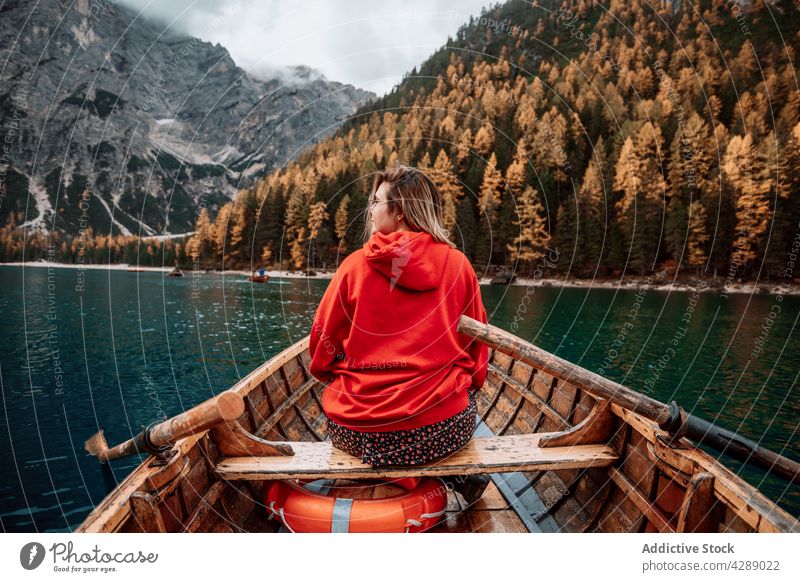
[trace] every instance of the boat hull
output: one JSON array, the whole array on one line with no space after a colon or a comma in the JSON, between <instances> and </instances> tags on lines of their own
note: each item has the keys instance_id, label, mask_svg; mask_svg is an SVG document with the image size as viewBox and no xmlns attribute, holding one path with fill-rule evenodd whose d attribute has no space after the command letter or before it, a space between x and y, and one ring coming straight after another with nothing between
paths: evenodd
<instances>
[{"instance_id":1,"label":"boat hull","mask_svg":"<svg viewBox=\"0 0 800 582\"><path fill-rule=\"evenodd\" d=\"M614 404L607 404L610 435L606 442L618 453L618 460L606 466L496 473L482 498L469 508L455 492L449 492L446 515L429 531L446 532L672 532L679 531L734 532L767 532L798 531L798 521L715 459L685 440L671 442L656 423ZM265 482L256 479L224 480L216 472L224 458L211 431L178 441L177 454L168 465L158 465L150 456L93 510L77 531L91 532L272 532L281 529L281 523L270 519L261 501ZM490 350L489 372L485 384L476 395L481 422L476 437L570 432L596 410L598 399L590 393L498 351ZM309 374L308 336L253 371L232 388L245 398L245 412L238 421L244 429L268 441L325 442L328 430L320 399L324 386ZM365 486L363 481L341 479L318 482L319 486L334 487L340 498L349 486L358 494L370 497L398 494L399 488L381 481Z\"/></svg>"}]
</instances>

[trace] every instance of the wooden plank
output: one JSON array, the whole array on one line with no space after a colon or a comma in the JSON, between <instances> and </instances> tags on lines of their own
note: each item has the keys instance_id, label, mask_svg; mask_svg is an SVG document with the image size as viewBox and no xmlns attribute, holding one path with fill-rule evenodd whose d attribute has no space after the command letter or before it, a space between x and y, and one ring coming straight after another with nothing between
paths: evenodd
<instances>
[{"instance_id":1,"label":"wooden plank","mask_svg":"<svg viewBox=\"0 0 800 582\"><path fill-rule=\"evenodd\" d=\"M668 521L644 496L618 469L611 467L609 473L612 479L629 500L633 502L636 506L655 527L660 533L674 533L675 529L670 525Z\"/></svg>"},{"instance_id":2,"label":"wooden plank","mask_svg":"<svg viewBox=\"0 0 800 582\"><path fill-rule=\"evenodd\" d=\"M707 472L703 472L695 475L690 482L679 513L677 532L692 532L713 533L717 531L718 518L716 514L716 500L714 496L714 476Z\"/></svg>"},{"instance_id":3,"label":"wooden plank","mask_svg":"<svg viewBox=\"0 0 800 582\"><path fill-rule=\"evenodd\" d=\"M193 533L201 530L205 523L206 518L210 515L212 511L215 513L214 506L219 500L226 483L216 481L209 489L197 505L194 511L186 521L184 531L188 533Z\"/></svg>"},{"instance_id":4,"label":"wooden plank","mask_svg":"<svg viewBox=\"0 0 800 582\"><path fill-rule=\"evenodd\" d=\"M294 408L298 400L305 395L307 391L314 387L318 382L315 378L307 382L293 392L278 405L268 419L257 429L256 434L260 436L267 433L283 419L292 408Z\"/></svg>"},{"instance_id":5,"label":"wooden plank","mask_svg":"<svg viewBox=\"0 0 800 582\"><path fill-rule=\"evenodd\" d=\"M527 531L531 533L541 533L545 531L558 532L559 528L551 516L547 515L547 511L540 511L544 508L535 490L528 487L530 483L523 473L519 472L496 474L491 475L492 481L498 491L508 504L510 509L514 511ZM494 436L491 430L485 422L479 422L473 435L479 437L489 437ZM543 518L543 523L539 523L535 516ZM519 497L519 493L525 493L524 498Z\"/></svg>"},{"instance_id":6,"label":"wooden plank","mask_svg":"<svg viewBox=\"0 0 800 582\"><path fill-rule=\"evenodd\" d=\"M450 512L449 510L440 520L440 521L427 531L431 533L468 533L471 529L471 524L466 512L461 510Z\"/></svg>"},{"instance_id":7,"label":"wooden plank","mask_svg":"<svg viewBox=\"0 0 800 582\"><path fill-rule=\"evenodd\" d=\"M516 513L511 510L471 510L466 512L471 525L470 531L473 533L527 533L526 528Z\"/></svg>"},{"instance_id":8,"label":"wooden plank","mask_svg":"<svg viewBox=\"0 0 800 582\"><path fill-rule=\"evenodd\" d=\"M496 476L502 481L495 480L500 491L510 503L511 507L517 511L523 521L531 532L544 533L555 533L560 531L560 527L549 513L548 508L539 496L536 490L530 485L530 481L520 472Z\"/></svg>"},{"instance_id":9,"label":"wooden plank","mask_svg":"<svg viewBox=\"0 0 800 582\"><path fill-rule=\"evenodd\" d=\"M334 447L328 442L313 443L303 442L291 443L295 450L295 455L288 457L240 457L223 459L216 467L217 476L227 480L247 479L254 480L266 480L300 478L367 478L451 475L508 472L530 470L558 470L610 465L618 459L614 450L604 445L591 445L545 448L537 447L543 434L511 435L499 437L474 438L461 450L433 464L414 466L373 467L363 463L357 458Z\"/></svg>"},{"instance_id":10,"label":"wooden plank","mask_svg":"<svg viewBox=\"0 0 800 582\"><path fill-rule=\"evenodd\" d=\"M555 436L542 439L541 446L545 447L552 446L560 446L586 444L606 443L610 440L617 418L609 411L609 401L601 400L596 403L590 414L586 416L577 424Z\"/></svg>"},{"instance_id":11,"label":"wooden plank","mask_svg":"<svg viewBox=\"0 0 800 582\"><path fill-rule=\"evenodd\" d=\"M540 397L533 389L537 382L541 381L547 377L542 374L535 374L532 381L531 390L527 389L526 386L499 370L492 370L493 374L497 376L500 381L506 385L512 388L524 398L534 405L549 418L559 425L571 426L567 419L562 416L547 403L546 399L550 397L550 389L553 380L550 376L550 383L546 387L547 391L546 396Z\"/></svg>"},{"instance_id":12,"label":"wooden plank","mask_svg":"<svg viewBox=\"0 0 800 582\"><path fill-rule=\"evenodd\" d=\"M131 494L130 501L132 518L135 519L140 528L144 532L151 532L166 533L166 528L163 519L153 496L148 493L138 491Z\"/></svg>"},{"instance_id":13,"label":"wooden plank","mask_svg":"<svg viewBox=\"0 0 800 582\"><path fill-rule=\"evenodd\" d=\"M471 337L508 355L514 359L523 361L562 380L600 397L605 398L660 423L667 421L669 417L669 411L667 405L552 354L506 331L491 325L484 324L466 316L461 316L457 328L458 332Z\"/></svg>"},{"instance_id":14,"label":"wooden plank","mask_svg":"<svg viewBox=\"0 0 800 582\"><path fill-rule=\"evenodd\" d=\"M755 531L763 533L788 532L800 532L800 521L794 518L752 486L739 477L712 456L684 441L685 448L670 448L660 445L657 436L667 434L656 423L612 403L612 411L654 445L654 450L664 463L674 466L684 473L708 472L714 476L714 493L716 498L729 508Z\"/></svg>"},{"instance_id":15,"label":"wooden plank","mask_svg":"<svg viewBox=\"0 0 800 582\"><path fill-rule=\"evenodd\" d=\"M494 482L490 482L480 499L473 505L473 510L504 510L508 508L509 504L502 496Z\"/></svg>"}]
</instances>

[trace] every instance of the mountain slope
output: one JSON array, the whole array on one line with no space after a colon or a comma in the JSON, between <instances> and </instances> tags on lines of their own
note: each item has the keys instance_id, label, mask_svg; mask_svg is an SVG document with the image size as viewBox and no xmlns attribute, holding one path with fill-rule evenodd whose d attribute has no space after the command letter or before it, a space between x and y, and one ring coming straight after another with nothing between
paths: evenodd
<instances>
[{"instance_id":1,"label":"mountain slope","mask_svg":"<svg viewBox=\"0 0 800 582\"><path fill-rule=\"evenodd\" d=\"M407 76L394 92L361 108L336 134L310 148L292 163L268 175L228 213L237 232L251 235L245 246L197 243L209 266L270 256L299 268L332 265L359 246L373 171L399 162L429 169L444 191L444 216L454 240L472 260L483 266L502 265L534 274L544 256L560 257L553 269L579 276L666 273L679 269L717 277L727 284L739 278L782 277L800 213L800 92L796 80L800 27L797 5L788 0L729 3L722 0L648 2L613 0L606 5L582 0L541 2L509 1L469 20L448 43ZM286 208L280 224L252 222ZM260 213L240 211L240 207L260 208Z\"/></svg>"},{"instance_id":2,"label":"mountain slope","mask_svg":"<svg viewBox=\"0 0 800 582\"><path fill-rule=\"evenodd\" d=\"M613 0L606 5L586 0L532 2L512 0L470 19L447 44L407 75L394 92L362 107L331 136L304 150L294 161L263 176L214 215L199 213L194 236L184 245L167 241L161 249L148 249L147 259L214 268L277 262L283 268L331 268L361 244L373 171L401 162L427 169L443 191L445 224L453 239L480 270L501 266L537 276L547 269L578 277L637 275L705 277L726 288L741 279L771 278L791 283L794 275L788 259L795 253L800 212L800 91L796 77L800 31L797 3L789 0L730 3L723 0L665 0L654 2ZM135 243L120 239L102 254L104 260L121 260L135 252ZM74 241L57 239L62 260L74 260ZM20 239L6 245L5 257L19 257ZM46 245L27 243L27 251L41 257Z\"/></svg>"},{"instance_id":3,"label":"mountain slope","mask_svg":"<svg viewBox=\"0 0 800 582\"><path fill-rule=\"evenodd\" d=\"M287 71L286 79L255 80L236 65L223 47L165 31L125 8L114 4L44 0L37 4L5 2L0 10L0 45L4 49L0 88L0 126L11 146L1 162L9 164L3 184L8 191L0 210L0 224L5 224L11 212L21 212L28 225L51 229L55 229L73 234L90 225L95 233L157 234L191 230L200 206L214 210L252 182L252 176L282 165L307 144L331 131L372 94L331 81L302 66ZM81 194L88 189L90 195L82 205Z\"/></svg>"}]
</instances>

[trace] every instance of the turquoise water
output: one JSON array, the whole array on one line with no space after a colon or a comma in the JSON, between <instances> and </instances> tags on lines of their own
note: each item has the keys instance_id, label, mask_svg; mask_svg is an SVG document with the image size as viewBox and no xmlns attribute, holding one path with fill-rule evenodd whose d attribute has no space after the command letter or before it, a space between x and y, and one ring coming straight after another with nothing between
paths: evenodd
<instances>
[{"instance_id":1,"label":"turquoise water","mask_svg":"<svg viewBox=\"0 0 800 582\"><path fill-rule=\"evenodd\" d=\"M162 273L132 273L124 271L0 267L0 309L3 331L0 335L0 372L3 413L0 417L0 445L4 451L0 476L0 520L4 531L67 531L77 526L106 492L98 464L83 451L83 441L102 426L110 443L123 441L160 416L175 414L227 388L264 361L309 333L313 312L329 281L285 279L254 286L239 275L206 274L180 279L168 278ZM491 322L569 360L666 401L676 398L687 410L732 429L794 459L800 458L796 437L800 407L797 388L800 300L794 297L719 295L554 288L481 287ZM795 515L800 515L799 490L754 469L743 469L743 476ZM115 479L121 480L139 461L134 457L113 463ZM738 472L740 465L724 461Z\"/></svg>"}]
</instances>

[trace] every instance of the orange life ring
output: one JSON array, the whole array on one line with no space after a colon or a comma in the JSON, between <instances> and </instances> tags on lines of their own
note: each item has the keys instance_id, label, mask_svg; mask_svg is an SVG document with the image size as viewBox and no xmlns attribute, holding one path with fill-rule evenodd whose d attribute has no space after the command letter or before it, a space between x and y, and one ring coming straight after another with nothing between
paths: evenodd
<instances>
[{"instance_id":1,"label":"orange life ring","mask_svg":"<svg viewBox=\"0 0 800 582\"><path fill-rule=\"evenodd\" d=\"M290 532L305 533L345 532L360 533L395 533L424 531L436 524L445 512L447 501L447 487L442 479L429 477L423 478L410 477L391 481L404 489L405 493L381 499L354 499L336 498L305 489L298 482L286 480L268 482L264 489L263 500L271 519L277 517Z\"/></svg>"}]
</instances>

